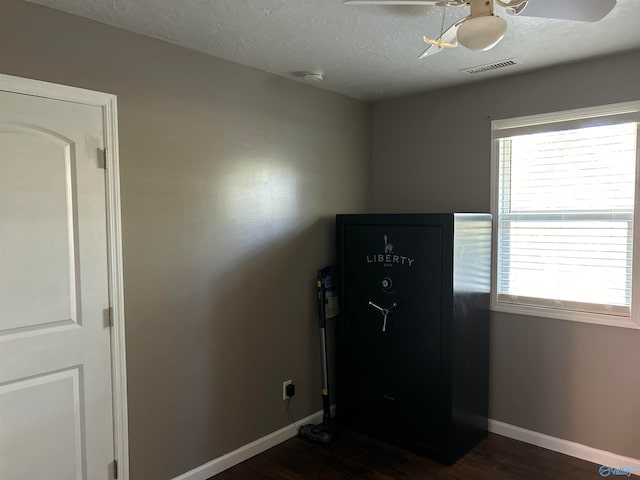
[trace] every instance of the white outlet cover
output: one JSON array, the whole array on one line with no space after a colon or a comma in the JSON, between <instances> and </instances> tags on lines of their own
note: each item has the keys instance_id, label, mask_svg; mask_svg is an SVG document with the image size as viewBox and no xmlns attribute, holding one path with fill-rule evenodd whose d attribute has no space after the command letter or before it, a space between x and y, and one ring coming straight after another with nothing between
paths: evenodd
<instances>
[{"instance_id":1,"label":"white outlet cover","mask_svg":"<svg viewBox=\"0 0 640 480\"><path fill-rule=\"evenodd\" d=\"M294 382L291 381L293 380L287 380L283 382L282 386L283 400L286 400L290 398L286 393L286 387Z\"/></svg>"}]
</instances>

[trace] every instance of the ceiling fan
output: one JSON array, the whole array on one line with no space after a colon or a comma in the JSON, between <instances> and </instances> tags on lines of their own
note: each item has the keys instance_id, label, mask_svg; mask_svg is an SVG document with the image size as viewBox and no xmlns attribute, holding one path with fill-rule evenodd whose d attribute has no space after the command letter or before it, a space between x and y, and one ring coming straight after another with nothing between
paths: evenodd
<instances>
[{"instance_id":1,"label":"ceiling fan","mask_svg":"<svg viewBox=\"0 0 640 480\"><path fill-rule=\"evenodd\" d=\"M444 8L470 6L470 14L462 18L445 30L443 22L439 38L435 39L423 37L429 47L418 57L421 59L439 52L446 48L456 47L458 43L471 50L488 51L503 38L507 29L507 22L493 13L495 4L502 7L508 15L595 22L605 17L616 6L616 0L345 0L344 4L357 5L423 5L440 6Z\"/></svg>"}]
</instances>

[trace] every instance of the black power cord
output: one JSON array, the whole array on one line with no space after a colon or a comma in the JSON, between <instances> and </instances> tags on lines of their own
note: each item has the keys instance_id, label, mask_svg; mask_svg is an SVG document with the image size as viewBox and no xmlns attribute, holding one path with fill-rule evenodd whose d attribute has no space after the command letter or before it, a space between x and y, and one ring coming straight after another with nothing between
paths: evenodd
<instances>
[{"instance_id":1,"label":"black power cord","mask_svg":"<svg viewBox=\"0 0 640 480\"><path fill-rule=\"evenodd\" d=\"M287 399L286 411L288 415L291 419L295 427L297 433L299 430L299 428L296 421L294 417L290 411L290 406L292 398L292 396L288 396L290 397Z\"/></svg>"}]
</instances>

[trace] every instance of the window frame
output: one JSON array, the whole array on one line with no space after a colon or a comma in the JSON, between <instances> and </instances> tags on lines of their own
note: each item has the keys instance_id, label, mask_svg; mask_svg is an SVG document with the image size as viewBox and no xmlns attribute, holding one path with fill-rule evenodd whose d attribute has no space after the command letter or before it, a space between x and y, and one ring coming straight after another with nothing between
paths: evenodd
<instances>
[{"instance_id":1,"label":"window frame","mask_svg":"<svg viewBox=\"0 0 640 480\"><path fill-rule=\"evenodd\" d=\"M491 311L532 316L635 329L640 329L640 101L626 102L497 120L491 120L491 203L493 242L492 256ZM499 185L499 142L501 138L530 133L536 133L626 122L637 122L636 159L633 224L632 285L630 314L622 314L594 313L569 309L564 306L541 306L502 300L498 296L497 282L498 278L498 222L500 194ZM549 299L550 304L554 301Z\"/></svg>"}]
</instances>

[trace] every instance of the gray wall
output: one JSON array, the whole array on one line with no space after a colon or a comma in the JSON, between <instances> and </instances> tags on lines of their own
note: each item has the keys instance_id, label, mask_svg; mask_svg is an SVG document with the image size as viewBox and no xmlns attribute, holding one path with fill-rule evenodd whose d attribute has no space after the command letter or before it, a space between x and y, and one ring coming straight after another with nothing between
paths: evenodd
<instances>
[{"instance_id":1,"label":"gray wall","mask_svg":"<svg viewBox=\"0 0 640 480\"><path fill-rule=\"evenodd\" d=\"M386 212L490 211L490 120L640 99L640 50L628 53L551 69L443 90L391 101L375 103L373 111L373 211ZM496 313L492 315L490 413L492 418L529 429L640 459L640 374L640 331L546 319Z\"/></svg>"},{"instance_id":2,"label":"gray wall","mask_svg":"<svg viewBox=\"0 0 640 480\"><path fill-rule=\"evenodd\" d=\"M292 378L299 388L290 408L298 419L321 409L318 336L315 303L315 270L333 260L333 217L336 213L365 211L370 200L370 105L110 27L15 0L0 0L0 72L113 93L118 95L130 432L131 479L169 479L291 423L282 400L281 381Z\"/></svg>"},{"instance_id":3,"label":"gray wall","mask_svg":"<svg viewBox=\"0 0 640 480\"><path fill-rule=\"evenodd\" d=\"M291 410L299 418L320 409L317 335L313 294L314 270L333 259L332 217L335 213L366 211L372 191L375 210L382 212L489 211L489 120L639 98L640 52L373 104L373 148L370 153L370 106L264 73L92 22L13 0L0 0L0 72L118 94L119 105L132 479L168 479L290 423L281 398L281 381L292 377L299 386ZM495 419L640 459L640 374L640 332L554 320L495 314L492 321L491 414Z\"/></svg>"}]
</instances>

